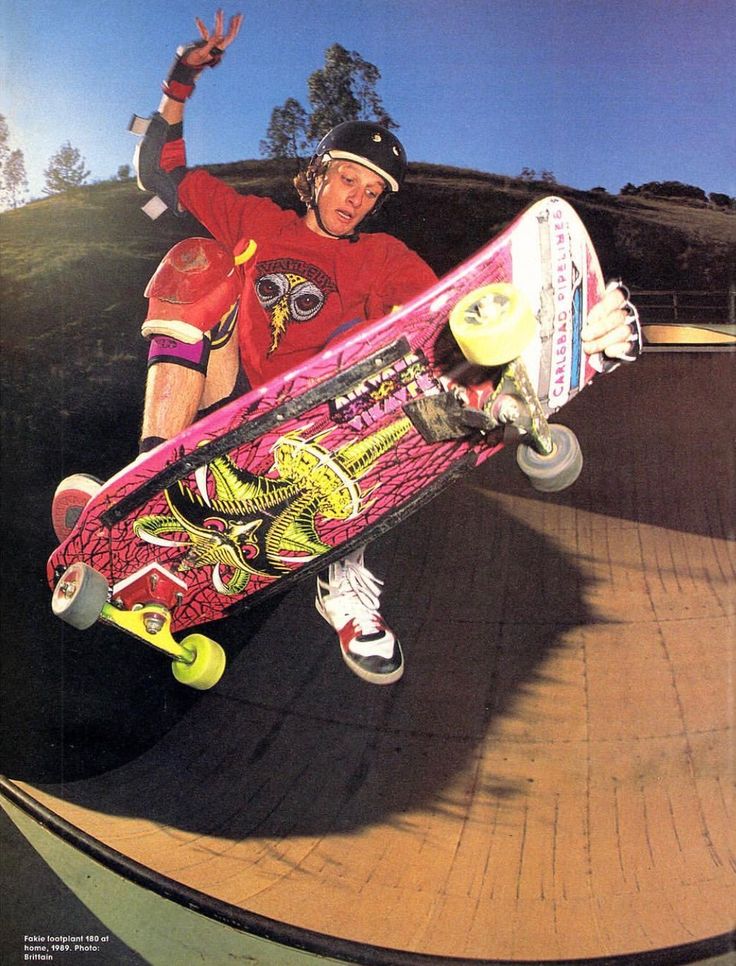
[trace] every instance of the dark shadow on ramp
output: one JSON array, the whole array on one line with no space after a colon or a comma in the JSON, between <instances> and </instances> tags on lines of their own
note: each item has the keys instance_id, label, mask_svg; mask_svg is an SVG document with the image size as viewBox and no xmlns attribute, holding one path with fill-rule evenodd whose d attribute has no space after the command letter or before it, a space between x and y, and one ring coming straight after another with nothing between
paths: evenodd
<instances>
[{"instance_id":1,"label":"dark shadow on ramp","mask_svg":"<svg viewBox=\"0 0 736 966\"><path fill-rule=\"evenodd\" d=\"M405 679L393 689L370 688L347 673L312 606L312 588L303 583L261 616L218 688L179 710L155 744L119 768L75 782L16 782L24 794L131 869L145 869L183 902L196 901L214 915L243 916L243 923L270 922L338 943L335 949L363 950L356 961L379 962L384 948L408 957L456 957L478 961L565 961L608 956L607 961L680 962L725 950L736 904L732 742L728 676L733 670L733 546L727 540L733 506L732 395L720 395L732 372L730 357L657 356L596 383L560 415L577 430L587 459L584 477L559 497L538 497L513 475L513 453L503 453L383 539L370 560L387 576L386 614L403 637L409 666Z\"/></svg>"}]
</instances>

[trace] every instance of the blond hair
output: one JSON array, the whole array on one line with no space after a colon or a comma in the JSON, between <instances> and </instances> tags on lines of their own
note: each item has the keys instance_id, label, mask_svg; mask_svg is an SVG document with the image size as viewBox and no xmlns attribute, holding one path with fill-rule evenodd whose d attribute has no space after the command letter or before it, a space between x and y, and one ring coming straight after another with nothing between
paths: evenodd
<instances>
[{"instance_id":1,"label":"blond hair","mask_svg":"<svg viewBox=\"0 0 736 966\"><path fill-rule=\"evenodd\" d=\"M321 158L319 159L313 159L305 170L300 171L292 181L301 201L310 207L312 203L314 185L317 180L326 173L328 167L330 162Z\"/></svg>"}]
</instances>

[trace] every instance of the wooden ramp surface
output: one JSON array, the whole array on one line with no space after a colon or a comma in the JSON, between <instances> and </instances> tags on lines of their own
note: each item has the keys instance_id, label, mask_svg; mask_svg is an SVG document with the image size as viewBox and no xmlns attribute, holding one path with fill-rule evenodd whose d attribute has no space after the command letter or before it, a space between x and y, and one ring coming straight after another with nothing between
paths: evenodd
<instances>
[{"instance_id":1,"label":"wooden ramp surface","mask_svg":"<svg viewBox=\"0 0 736 966\"><path fill-rule=\"evenodd\" d=\"M736 346L736 325L730 324L697 325L660 323L652 324L644 323L642 327L646 347L657 346L687 347L692 346L723 348Z\"/></svg>"},{"instance_id":2,"label":"wooden ramp surface","mask_svg":"<svg viewBox=\"0 0 736 966\"><path fill-rule=\"evenodd\" d=\"M269 612L216 689L204 695L154 749L115 771L68 785L20 788L84 832L165 877L230 906L354 943L429 955L494 960L557 960L638 953L720 937L732 928L736 911L736 817L734 813L734 554L728 531L734 520L734 355L653 355L594 384L558 417L577 430L588 462L581 480L565 494L540 498L516 474L512 451L505 451L382 540L368 560L386 577L385 612L404 640L409 670L395 688L371 688L347 672L312 605L312 588L301 584Z\"/></svg>"}]
</instances>

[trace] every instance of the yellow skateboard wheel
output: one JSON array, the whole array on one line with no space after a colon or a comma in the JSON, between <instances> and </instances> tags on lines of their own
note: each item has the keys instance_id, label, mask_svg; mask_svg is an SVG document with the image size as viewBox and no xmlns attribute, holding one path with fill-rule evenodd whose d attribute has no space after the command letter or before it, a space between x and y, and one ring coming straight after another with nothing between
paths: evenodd
<instances>
[{"instance_id":1,"label":"yellow skateboard wheel","mask_svg":"<svg viewBox=\"0 0 736 966\"><path fill-rule=\"evenodd\" d=\"M216 642L201 634L194 633L183 639L181 643L182 647L191 654L193 659L190 663L175 660L172 664L172 671L175 678L180 683L198 690L206 690L213 687L221 678L225 668L226 656L222 647Z\"/></svg>"},{"instance_id":2,"label":"yellow skateboard wheel","mask_svg":"<svg viewBox=\"0 0 736 966\"><path fill-rule=\"evenodd\" d=\"M504 365L520 355L534 336L537 326L536 318L524 294L514 285L507 283L494 283L475 290L460 300L450 314L449 322L452 333L465 358L473 364L489 367Z\"/></svg>"}]
</instances>

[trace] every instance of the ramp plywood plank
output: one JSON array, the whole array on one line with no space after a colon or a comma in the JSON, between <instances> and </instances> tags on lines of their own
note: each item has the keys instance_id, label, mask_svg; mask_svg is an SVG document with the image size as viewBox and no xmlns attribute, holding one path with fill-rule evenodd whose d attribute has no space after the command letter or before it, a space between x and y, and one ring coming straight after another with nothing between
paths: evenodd
<instances>
[{"instance_id":1,"label":"ramp plywood plank","mask_svg":"<svg viewBox=\"0 0 736 966\"><path fill-rule=\"evenodd\" d=\"M577 486L557 496L537 496L515 477L513 455L505 451L396 529L370 551L370 561L387 579L385 612L401 632L409 665L404 680L393 688L373 689L348 674L313 607L312 588L295 589L268 614L252 643L233 659L220 685L201 699L156 747L117 771L69 785L24 789L82 830L155 871L217 900L296 926L365 944L440 956L532 961L625 955L709 939L731 929L736 907L736 817L734 803L734 548L728 538L733 502L728 466L732 430L710 420L712 392L725 394L732 378L727 356L651 356L598 382L560 414L578 432L587 458ZM672 386L685 387L688 398L672 405Z\"/></svg>"}]
</instances>

